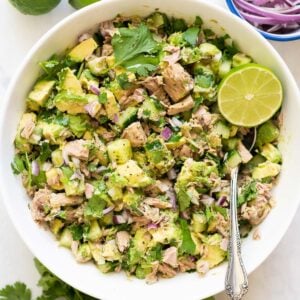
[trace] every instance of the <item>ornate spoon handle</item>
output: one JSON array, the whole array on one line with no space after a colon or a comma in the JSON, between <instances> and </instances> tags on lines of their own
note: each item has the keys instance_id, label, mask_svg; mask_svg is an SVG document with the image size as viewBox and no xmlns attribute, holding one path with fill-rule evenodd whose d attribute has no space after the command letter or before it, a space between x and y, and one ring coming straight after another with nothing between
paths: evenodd
<instances>
[{"instance_id":1,"label":"ornate spoon handle","mask_svg":"<svg viewBox=\"0 0 300 300\"><path fill-rule=\"evenodd\" d=\"M241 243L238 225L237 212L238 184L237 186L238 172L238 166L231 171L231 184L230 207L230 237L228 251L229 249L229 260L228 267L226 275L225 284L225 288L227 293L232 300L240 300L247 293L248 289L248 283L247 274L242 260L241 253Z\"/></svg>"}]
</instances>

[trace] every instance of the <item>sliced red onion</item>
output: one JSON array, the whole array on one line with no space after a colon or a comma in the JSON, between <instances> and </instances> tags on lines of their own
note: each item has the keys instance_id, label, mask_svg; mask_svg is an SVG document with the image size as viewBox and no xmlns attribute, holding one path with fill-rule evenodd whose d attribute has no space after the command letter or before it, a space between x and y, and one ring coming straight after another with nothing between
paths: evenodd
<instances>
[{"instance_id":1,"label":"sliced red onion","mask_svg":"<svg viewBox=\"0 0 300 300\"><path fill-rule=\"evenodd\" d=\"M79 43L83 42L83 41L88 39L91 38L91 34L87 33L82 33L84 34L80 35L78 39Z\"/></svg>"},{"instance_id":2,"label":"sliced red onion","mask_svg":"<svg viewBox=\"0 0 300 300\"><path fill-rule=\"evenodd\" d=\"M300 4L300 0L285 0L285 2L293 6L299 5Z\"/></svg>"},{"instance_id":3,"label":"sliced red onion","mask_svg":"<svg viewBox=\"0 0 300 300\"><path fill-rule=\"evenodd\" d=\"M161 134L162 138L166 141L169 140L173 133L171 129L169 127L165 127L161 132Z\"/></svg>"},{"instance_id":4,"label":"sliced red onion","mask_svg":"<svg viewBox=\"0 0 300 300\"><path fill-rule=\"evenodd\" d=\"M147 225L147 229L149 230L153 229L157 229L158 228L158 224L154 223L150 223Z\"/></svg>"},{"instance_id":5,"label":"sliced red onion","mask_svg":"<svg viewBox=\"0 0 300 300\"><path fill-rule=\"evenodd\" d=\"M207 206L211 206L214 202L215 201L214 198L207 195L202 195L201 200L200 198L200 202Z\"/></svg>"},{"instance_id":6,"label":"sliced red onion","mask_svg":"<svg viewBox=\"0 0 300 300\"><path fill-rule=\"evenodd\" d=\"M177 178L177 174L174 168L170 169L167 173L167 175L169 180L173 180Z\"/></svg>"},{"instance_id":7,"label":"sliced red onion","mask_svg":"<svg viewBox=\"0 0 300 300\"><path fill-rule=\"evenodd\" d=\"M128 222L125 220L125 219L122 215L115 215L114 214L113 219L114 224L124 224Z\"/></svg>"},{"instance_id":8,"label":"sliced red onion","mask_svg":"<svg viewBox=\"0 0 300 300\"><path fill-rule=\"evenodd\" d=\"M222 196L217 200L216 204L219 206L223 206L226 201L227 201L227 197L226 196Z\"/></svg>"},{"instance_id":9,"label":"sliced red onion","mask_svg":"<svg viewBox=\"0 0 300 300\"><path fill-rule=\"evenodd\" d=\"M100 94L100 90L97 86L93 85L90 85L89 89L96 95L99 95Z\"/></svg>"},{"instance_id":10,"label":"sliced red onion","mask_svg":"<svg viewBox=\"0 0 300 300\"><path fill-rule=\"evenodd\" d=\"M38 176L40 172L40 168L38 163L35 159L33 162L32 160L31 167L31 171L32 175L37 176Z\"/></svg>"},{"instance_id":11,"label":"sliced red onion","mask_svg":"<svg viewBox=\"0 0 300 300\"><path fill-rule=\"evenodd\" d=\"M275 32L281 29L282 27L282 25L280 24L276 24L278 25L275 25L271 27L266 31L269 32L271 32L269 33Z\"/></svg>"},{"instance_id":12,"label":"sliced red onion","mask_svg":"<svg viewBox=\"0 0 300 300\"><path fill-rule=\"evenodd\" d=\"M114 206L111 206L103 210L103 215L105 215L111 212L112 210L113 212Z\"/></svg>"}]
</instances>

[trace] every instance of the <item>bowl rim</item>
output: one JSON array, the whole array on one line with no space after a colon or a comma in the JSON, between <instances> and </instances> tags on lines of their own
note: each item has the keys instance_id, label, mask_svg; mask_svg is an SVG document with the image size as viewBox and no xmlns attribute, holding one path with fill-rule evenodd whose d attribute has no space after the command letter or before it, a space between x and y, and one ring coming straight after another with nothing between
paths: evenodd
<instances>
[{"instance_id":1,"label":"bowl rim","mask_svg":"<svg viewBox=\"0 0 300 300\"><path fill-rule=\"evenodd\" d=\"M252 25L247 21L246 21L240 13L233 1L234 0L226 0L226 3L229 9L232 13L240 18L244 21L248 23L252 26L261 34L266 38L270 40L277 41L285 42L299 40L300 38L300 29L297 31L293 33L285 34L277 34L269 33L265 31L259 29Z\"/></svg>"},{"instance_id":2,"label":"bowl rim","mask_svg":"<svg viewBox=\"0 0 300 300\"><path fill-rule=\"evenodd\" d=\"M27 54L11 79L6 93L2 102L2 105L0 113L0 138L3 135L5 126L5 113L10 103L12 94L17 85L17 80L29 61L44 43L57 31L73 20L85 14L97 7L105 6L108 3L115 5L122 0L103 0L103 1L95 3L71 14L57 23L57 24L48 30L33 46ZM24 242L30 251L52 272L62 278L68 284L86 293L95 297L100 297L79 285L69 278L64 278L63 272L57 269L54 264L50 265L44 256L41 260L38 251L30 241L22 235L22 229L19 223L14 217L14 212L9 204L9 192L5 187L0 189L0 194L10 218L20 237ZM220 14L224 14L231 18L233 18L253 33L257 39L260 39L276 58L285 69L285 73L290 79L300 98L300 94L295 81L289 69L281 57L273 47L248 23L242 23L241 19L225 10L217 4L199 0L189 0L195 4L200 4L211 8L218 11ZM261 265L277 246L283 237L291 223L296 213L296 210L288 212L290 217L284 224L282 232L275 240L272 245L267 248L263 256L248 270L248 274L251 273ZM218 293L224 291L224 285L215 287L214 293ZM300 199L297 198L296 206L298 207L300 203ZM5 179L5 175L0 172L0 178ZM0 185L4 186L5 180L0 180ZM0 146L0 157L3 157L2 149ZM212 294L207 294L206 297L210 296Z\"/></svg>"}]
</instances>

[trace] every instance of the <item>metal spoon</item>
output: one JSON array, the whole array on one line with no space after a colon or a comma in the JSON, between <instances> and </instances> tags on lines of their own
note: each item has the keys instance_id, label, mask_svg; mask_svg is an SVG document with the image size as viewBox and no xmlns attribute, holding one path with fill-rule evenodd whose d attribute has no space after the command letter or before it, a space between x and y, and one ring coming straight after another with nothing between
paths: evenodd
<instances>
[{"instance_id":1,"label":"metal spoon","mask_svg":"<svg viewBox=\"0 0 300 300\"><path fill-rule=\"evenodd\" d=\"M233 300L240 300L247 293L248 289L248 280L247 275L242 258L241 251L241 242L238 224L237 211L238 187L238 178L239 166L236 166L231 172L230 202L230 238L228 247L229 255L229 259L225 282L225 287L227 295ZM248 149L251 152L255 144L256 138L256 128L254 128L254 133L251 145Z\"/></svg>"}]
</instances>

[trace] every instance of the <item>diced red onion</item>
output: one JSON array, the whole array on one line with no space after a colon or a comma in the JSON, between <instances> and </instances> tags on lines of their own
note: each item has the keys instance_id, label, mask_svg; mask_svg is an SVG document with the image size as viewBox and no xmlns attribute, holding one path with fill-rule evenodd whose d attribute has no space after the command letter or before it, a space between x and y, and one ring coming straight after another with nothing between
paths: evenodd
<instances>
[{"instance_id":1,"label":"diced red onion","mask_svg":"<svg viewBox=\"0 0 300 300\"><path fill-rule=\"evenodd\" d=\"M223 206L227 199L227 197L226 196L222 196L217 200L216 204L219 206Z\"/></svg>"},{"instance_id":2,"label":"diced red onion","mask_svg":"<svg viewBox=\"0 0 300 300\"><path fill-rule=\"evenodd\" d=\"M220 247L222 250L227 251L228 247L229 241L227 238L223 238L220 243Z\"/></svg>"},{"instance_id":3,"label":"diced red onion","mask_svg":"<svg viewBox=\"0 0 300 300\"><path fill-rule=\"evenodd\" d=\"M211 206L214 202L214 198L211 197L207 195L202 195L201 200L200 198L200 203L201 201L204 205L208 206Z\"/></svg>"},{"instance_id":4,"label":"diced red onion","mask_svg":"<svg viewBox=\"0 0 300 300\"><path fill-rule=\"evenodd\" d=\"M174 190L169 189L166 193L166 195L167 195L169 199L173 209L175 210L177 207L176 195L174 191Z\"/></svg>"},{"instance_id":5,"label":"diced red onion","mask_svg":"<svg viewBox=\"0 0 300 300\"><path fill-rule=\"evenodd\" d=\"M70 180L79 179L80 181L83 177L83 173L82 175L79 170L76 170L72 175L70 178Z\"/></svg>"},{"instance_id":6,"label":"diced red onion","mask_svg":"<svg viewBox=\"0 0 300 300\"><path fill-rule=\"evenodd\" d=\"M88 39L91 38L91 34L87 33L82 33L84 34L80 35L78 39L79 43L83 42L83 41Z\"/></svg>"},{"instance_id":7,"label":"diced red onion","mask_svg":"<svg viewBox=\"0 0 300 300\"><path fill-rule=\"evenodd\" d=\"M32 160L31 167L31 171L32 175L37 176L39 175L40 171L39 165L37 161L35 159L33 162Z\"/></svg>"},{"instance_id":8,"label":"diced red onion","mask_svg":"<svg viewBox=\"0 0 300 300\"><path fill-rule=\"evenodd\" d=\"M170 169L167 173L167 175L169 180L173 180L177 178L177 174L174 168Z\"/></svg>"},{"instance_id":9,"label":"diced red onion","mask_svg":"<svg viewBox=\"0 0 300 300\"><path fill-rule=\"evenodd\" d=\"M190 218L190 216L188 212L186 211L184 211L180 213L181 217L184 219L189 220Z\"/></svg>"},{"instance_id":10,"label":"diced red onion","mask_svg":"<svg viewBox=\"0 0 300 300\"><path fill-rule=\"evenodd\" d=\"M62 151L62 156L65 163L66 164L68 165L70 162L69 158L69 154L65 149L64 147Z\"/></svg>"},{"instance_id":11,"label":"diced red onion","mask_svg":"<svg viewBox=\"0 0 300 300\"><path fill-rule=\"evenodd\" d=\"M127 222L123 216L121 215L115 215L114 214L113 219L114 224L125 224Z\"/></svg>"},{"instance_id":12,"label":"diced red onion","mask_svg":"<svg viewBox=\"0 0 300 300\"><path fill-rule=\"evenodd\" d=\"M97 86L93 85L89 85L91 86L89 87L92 92L96 95L99 95L100 91L100 90Z\"/></svg>"},{"instance_id":13,"label":"diced red onion","mask_svg":"<svg viewBox=\"0 0 300 300\"><path fill-rule=\"evenodd\" d=\"M103 210L103 215L105 215L111 212L112 210L113 212L114 206L111 206Z\"/></svg>"},{"instance_id":14,"label":"diced red onion","mask_svg":"<svg viewBox=\"0 0 300 300\"><path fill-rule=\"evenodd\" d=\"M147 229L149 230L153 229L157 229L158 228L158 224L154 223L150 223L147 225Z\"/></svg>"},{"instance_id":15,"label":"diced red onion","mask_svg":"<svg viewBox=\"0 0 300 300\"><path fill-rule=\"evenodd\" d=\"M175 117L174 116L171 120L170 118L170 122L171 126L177 128L175 127L180 127L184 124L182 122Z\"/></svg>"},{"instance_id":16,"label":"diced red onion","mask_svg":"<svg viewBox=\"0 0 300 300\"><path fill-rule=\"evenodd\" d=\"M119 117L118 114L114 114L113 118L113 122L116 123L119 121Z\"/></svg>"},{"instance_id":17,"label":"diced red onion","mask_svg":"<svg viewBox=\"0 0 300 300\"><path fill-rule=\"evenodd\" d=\"M95 117L95 116L101 107L99 103L97 101L94 101L90 102L84 106L85 109L91 117ZM98 127L98 122L97 125Z\"/></svg>"},{"instance_id":18,"label":"diced red onion","mask_svg":"<svg viewBox=\"0 0 300 300\"><path fill-rule=\"evenodd\" d=\"M161 132L161 134L162 138L166 141L169 140L173 133L171 129L169 127L165 127Z\"/></svg>"}]
</instances>

